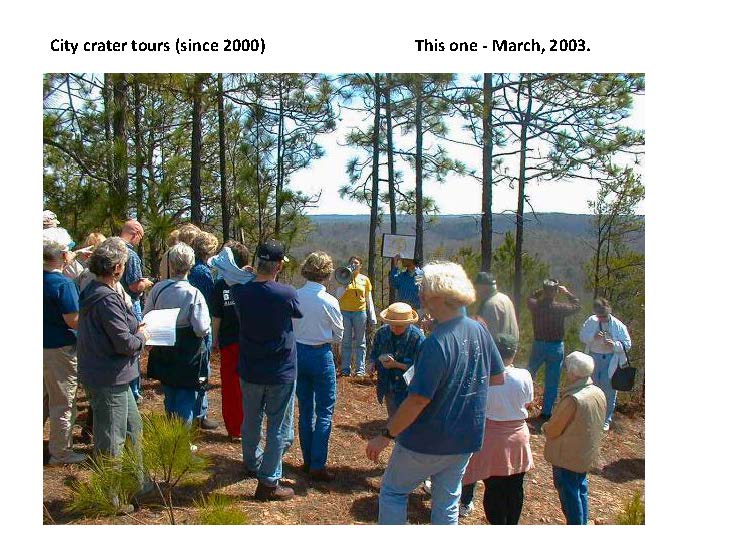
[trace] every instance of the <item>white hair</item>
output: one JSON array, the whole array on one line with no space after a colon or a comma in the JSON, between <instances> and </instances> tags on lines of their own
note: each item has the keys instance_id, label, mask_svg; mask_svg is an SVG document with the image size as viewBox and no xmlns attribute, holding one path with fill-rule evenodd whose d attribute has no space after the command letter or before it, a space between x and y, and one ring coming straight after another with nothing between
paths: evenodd
<instances>
[{"instance_id":1,"label":"white hair","mask_svg":"<svg viewBox=\"0 0 730 548\"><path fill-rule=\"evenodd\" d=\"M576 378L584 378L589 376L593 373L594 367L594 360L591 356L579 351L575 351L566 356L564 361L566 372L570 375Z\"/></svg>"},{"instance_id":2,"label":"white hair","mask_svg":"<svg viewBox=\"0 0 730 548\"><path fill-rule=\"evenodd\" d=\"M192 247L182 242L179 242L172 247L168 253L168 263L171 275L175 277L181 276L189 272L195 263L195 255Z\"/></svg>"},{"instance_id":3,"label":"white hair","mask_svg":"<svg viewBox=\"0 0 730 548\"><path fill-rule=\"evenodd\" d=\"M456 263L438 261L425 264L423 278L420 284L423 292L432 295L443 296L447 304L455 308L468 305L474 302L476 297L474 287L463 268Z\"/></svg>"},{"instance_id":4,"label":"white hair","mask_svg":"<svg viewBox=\"0 0 730 548\"><path fill-rule=\"evenodd\" d=\"M62 252L67 251L70 244L73 240L65 229L58 227L48 228L43 230L43 262L52 263L60 260Z\"/></svg>"}]
</instances>

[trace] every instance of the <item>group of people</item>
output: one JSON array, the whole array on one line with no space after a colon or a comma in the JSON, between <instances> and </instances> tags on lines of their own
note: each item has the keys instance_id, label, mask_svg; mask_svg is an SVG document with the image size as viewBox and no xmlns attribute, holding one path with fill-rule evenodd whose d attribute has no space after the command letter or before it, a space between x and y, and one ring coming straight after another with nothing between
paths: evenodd
<instances>
[{"instance_id":1,"label":"group of people","mask_svg":"<svg viewBox=\"0 0 730 548\"><path fill-rule=\"evenodd\" d=\"M244 475L257 479L256 500L290 500L295 492L281 483L283 456L294 441L294 404L299 408L298 432L304 471L314 481L333 481L334 473L327 465L332 419L337 396L337 375L333 347L341 345L340 376L377 374L376 400L386 406L388 425L366 445L366 456L375 461L392 440L396 442L380 486L379 524L406 523L408 494L422 484L431 492L432 523L453 524L473 511L474 486L485 481L484 511L491 524L517 524L522 510L524 476L533 466L527 408L533 400L533 376L546 363L544 408L545 457L553 466L553 477L567 523L587 523L587 472L598 451L602 432L610 427L616 396L609 383L612 372L625 363L630 341L625 326L613 316L606 300L597 300L580 333L586 352L574 352L563 359L564 319L580 310L579 300L555 280L546 280L542 289L528 299L535 334L528 369L513 367L520 334L512 301L497 289L495 277L483 272L472 282L459 264L432 261L422 268L413 261L395 257L389 277L398 299L376 316L370 279L360 273L362 259L350 257L351 280L332 294L326 288L335 268L331 257L321 250L308 254L300 268L305 284L297 289L276 280L288 261L283 245L275 240L258 243L254 269L250 251L240 242L228 241L221 247L215 236L188 224L173 232L161 260L157 284L143 276L140 260L134 249L145 233L137 220L126 221L119 237L90 236L83 249L73 253L74 243L51 212L44 212L44 420L50 416L50 464L83 462L85 455L73 451L71 438L77 382L82 383L92 405L94 452L119 455L128 437L135 446L143 431L139 411L139 358L149 338L141 314L160 309L177 309L175 346L150 346L146 375L161 382L165 411L201 428L218 428L206 415L211 352L220 352L223 421L230 440L241 442ZM383 324L375 333L367 353L366 324L379 321ZM568 384L556 406L561 368L565 370ZM466 310L479 298L473 319Z\"/></svg>"}]
</instances>

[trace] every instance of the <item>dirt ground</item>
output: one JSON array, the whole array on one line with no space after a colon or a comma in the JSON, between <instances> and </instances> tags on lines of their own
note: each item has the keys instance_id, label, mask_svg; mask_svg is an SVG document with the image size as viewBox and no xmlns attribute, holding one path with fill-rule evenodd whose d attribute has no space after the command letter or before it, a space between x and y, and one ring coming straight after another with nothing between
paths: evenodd
<instances>
[{"instance_id":1,"label":"dirt ground","mask_svg":"<svg viewBox=\"0 0 730 548\"><path fill-rule=\"evenodd\" d=\"M230 443L222 424L217 356L214 357L210 395L209 417L221 422L221 427L214 431L202 431L198 445L200 453L210 457L212 464L208 476L196 485L181 489L175 501L177 523L196 523L197 510L193 502L204 493L221 493L230 497L236 506L245 512L251 524L374 524L377 520L379 484L391 449L386 449L378 465L365 458L366 440L375 435L385 424L386 410L376 402L374 380L340 378L327 466L337 475L335 481L328 483L312 483L301 470L302 461L297 438L284 458L284 484L295 489L296 497L290 501L261 503L253 499L256 480L243 478L240 443ZM644 492L645 452L643 410L620 405L611 430L604 438L598 462L589 474L589 500L591 520L597 525L614 523L625 502L637 491ZM68 513L65 508L70 499L69 480L85 477L86 471L79 465L53 467L43 466L43 522L49 524L157 524L168 523L168 516L155 501L146 502L133 514L110 518L90 519ZM520 524L564 524L556 489L552 485L551 467L543 458L544 437L532 431L531 444L536 467L525 476L525 500ZM419 490L410 495L408 517L411 524L429 523L430 501L426 494ZM157 381L145 381L141 412L163 411L163 398ZM481 502L484 485L480 482L476 489L474 514L459 521L463 524L486 524ZM82 443L78 425L75 429L75 450L91 454L92 446ZM79 408L81 415L88 404L80 392ZM47 441L44 441L44 463L47 462ZM43 436L47 440L47 424Z\"/></svg>"}]
</instances>

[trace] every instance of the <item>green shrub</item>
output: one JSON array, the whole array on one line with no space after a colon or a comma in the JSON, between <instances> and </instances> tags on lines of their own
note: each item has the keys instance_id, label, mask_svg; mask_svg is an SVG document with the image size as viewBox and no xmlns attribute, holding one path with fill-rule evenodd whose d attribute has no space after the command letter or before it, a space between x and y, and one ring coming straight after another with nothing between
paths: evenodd
<instances>
[{"instance_id":1,"label":"green shrub","mask_svg":"<svg viewBox=\"0 0 730 548\"><path fill-rule=\"evenodd\" d=\"M104 455L98 455L91 463L84 465L90 473L87 481L75 480L71 483L72 499L68 506L70 511L79 513L88 517L97 517L105 515L115 515L128 506L133 496L140 489L140 469L138 459L128 443L124 449L122 455L116 458Z\"/></svg>"},{"instance_id":2,"label":"green shrub","mask_svg":"<svg viewBox=\"0 0 730 548\"><path fill-rule=\"evenodd\" d=\"M249 523L248 518L244 512L232 506L232 500L224 495L212 493L205 498L198 499L195 504L199 511L197 523L201 525L244 525Z\"/></svg>"},{"instance_id":3,"label":"green shrub","mask_svg":"<svg viewBox=\"0 0 730 548\"><path fill-rule=\"evenodd\" d=\"M645 505L641 493L637 491L630 500L625 503L623 511L617 516L616 523L622 525L645 525Z\"/></svg>"}]
</instances>

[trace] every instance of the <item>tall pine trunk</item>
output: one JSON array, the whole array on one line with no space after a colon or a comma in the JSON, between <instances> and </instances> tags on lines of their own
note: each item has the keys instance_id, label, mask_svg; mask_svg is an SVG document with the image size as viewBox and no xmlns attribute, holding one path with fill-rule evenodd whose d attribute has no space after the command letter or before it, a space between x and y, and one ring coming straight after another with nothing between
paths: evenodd
<instances>
[{"instance_id":1,"label":"tall pine trunk","mask_svg":"<svg viewBox=\"0 0 730 548\"><path fill-rule=\"evenodd\" d=\"M423 209L423 104L423 83L422 78L419 78L416 88L415 122L416 140L415 167L415 201L416 227L415 258L418 263L422 264L424 255L423 252L423 232L424 228Z\"/></svg>"},{"instance_id":2,"label":"tall pine trunk","mask_svg":"<svg viewBox=\"0 0 730 548\"><path fill-rule=\"evenodd\" d=\"M223 77L222 73L218 73L217 79L218 89L218 97L219 149L220 173L220 191L221 209L222 229L224 242L230 238L230 214L227 195L226 164L226 157L225 150L226 146L225 127L225 118L223 88Z\"/></svg>"},{"instance_id":3,"label":"tall pine trunk","mask_svg":"<svg viewBox=\"0 0 730 548\"><path fill-rule=\"evenodd\" d=\"M190 189L191 211L191 222L197 226L202 224L201 170L202 138L202 97L203 75L195 75L193 91L192 130L191 155L191 172Z\"/></svg>"},{"instance_id":4,"label":"tall pine trunk","mask_svg":"<svg viewBox=\"0 0 730 548\"><path fill-rule=\"evenodd\" d=\"M371 207L370 214L369 234L368 257L368 276L371 280L375 280L376 252L376 231L378 219L379 176L380 116L381 100L380 75L376 73L373 84L375 97L373 135L372 144L373 148L372 159Z\"/></svg>"},{"instance_id":5,"label":"tall pine trunk","mask_svg":"<svg viewBox=\"0 0 730 548\"><path fill-rule=\"evenodd\" d=\"M395 194L394 150L392 120L392 106L391 101L392 79L391 74L386 74L386 86L384 94L386 118L387 159L388 171L388 185L389 203L390 225L390 231L393 235L397 233L396 203ZM389 284L389 295L388 304L395 302L395 288Z\"/></svg>"},{"instance_id":6,"label":"tall pine trunk","mask_svg":"<svg viewBox=\"0 0 730 548\"><path fill-rule=\"evenodd\" d=\"M492 104L493 96L492 73L485 73L483 81L482 139L482 205L481 228L481 270L486 271L491 270L492 255L493 221L492 209L493 201L493 178L492 174L493 154L493 137Z\"/></svg>"},{"instance_id":7,"label":"tall pine trunk","mask_svg":"<svg viewBox=\"0 0 730 548\"><path fill-rule=\"evenodd\" d=\"M127 94L128 84L125 73L112 75L113 93L113 108L112 121L113 143L113 181L112 217L120 224L128 217L128 198L129 192L128 169L127 134L126 129Z\"/></svg>"},{"instance_id":8,"label":"tall pine trunk","mask_svg":"<svg viewBox=\"0 0 730 548\"><path fill-rule=\"evenodd\" d=\"M133 84L134 116L135 176L135 188L136 218L141 224L143 221L144 199L144 180L143 176L144 160L141 121L141 92L138 78L135 74ZM138 253L142 256L144 255L144 241L140 242Z\"/></svg>"},{"instance_id":9,"label":"tall pine trunk","mask_svg":"<svg viewBox=\"0 0 730 548\"><path fill-rule=\"evenodd\" d=\"M284 149L285 145L284 138L284 104L283 81L284 76L280 74L278 82L278 88L279 110L277 134L277 177L275 195L275 219L274 236L278 239L280 235L281 225L281 214L283 202L283 197L282 197L284 181Z\"/></svg>"},{"instance_id":10,"label":"tall pine trunk","mask_svg":"<svg viewBox=\"0 0 730 548\"><path fill-rule=\"evenodd\" d=\"M526 163L527 149L528 129L530 122L532 103L532 89L530 77L528 74L527 87L527 105L521 119L520 144L520 156L518 186L518 198L516 220L516 230L514 266L514 299L516 312L519 314L522 300L522 266L524 235L524 213L526 178Z\"/></svg>"}]
</instances>

